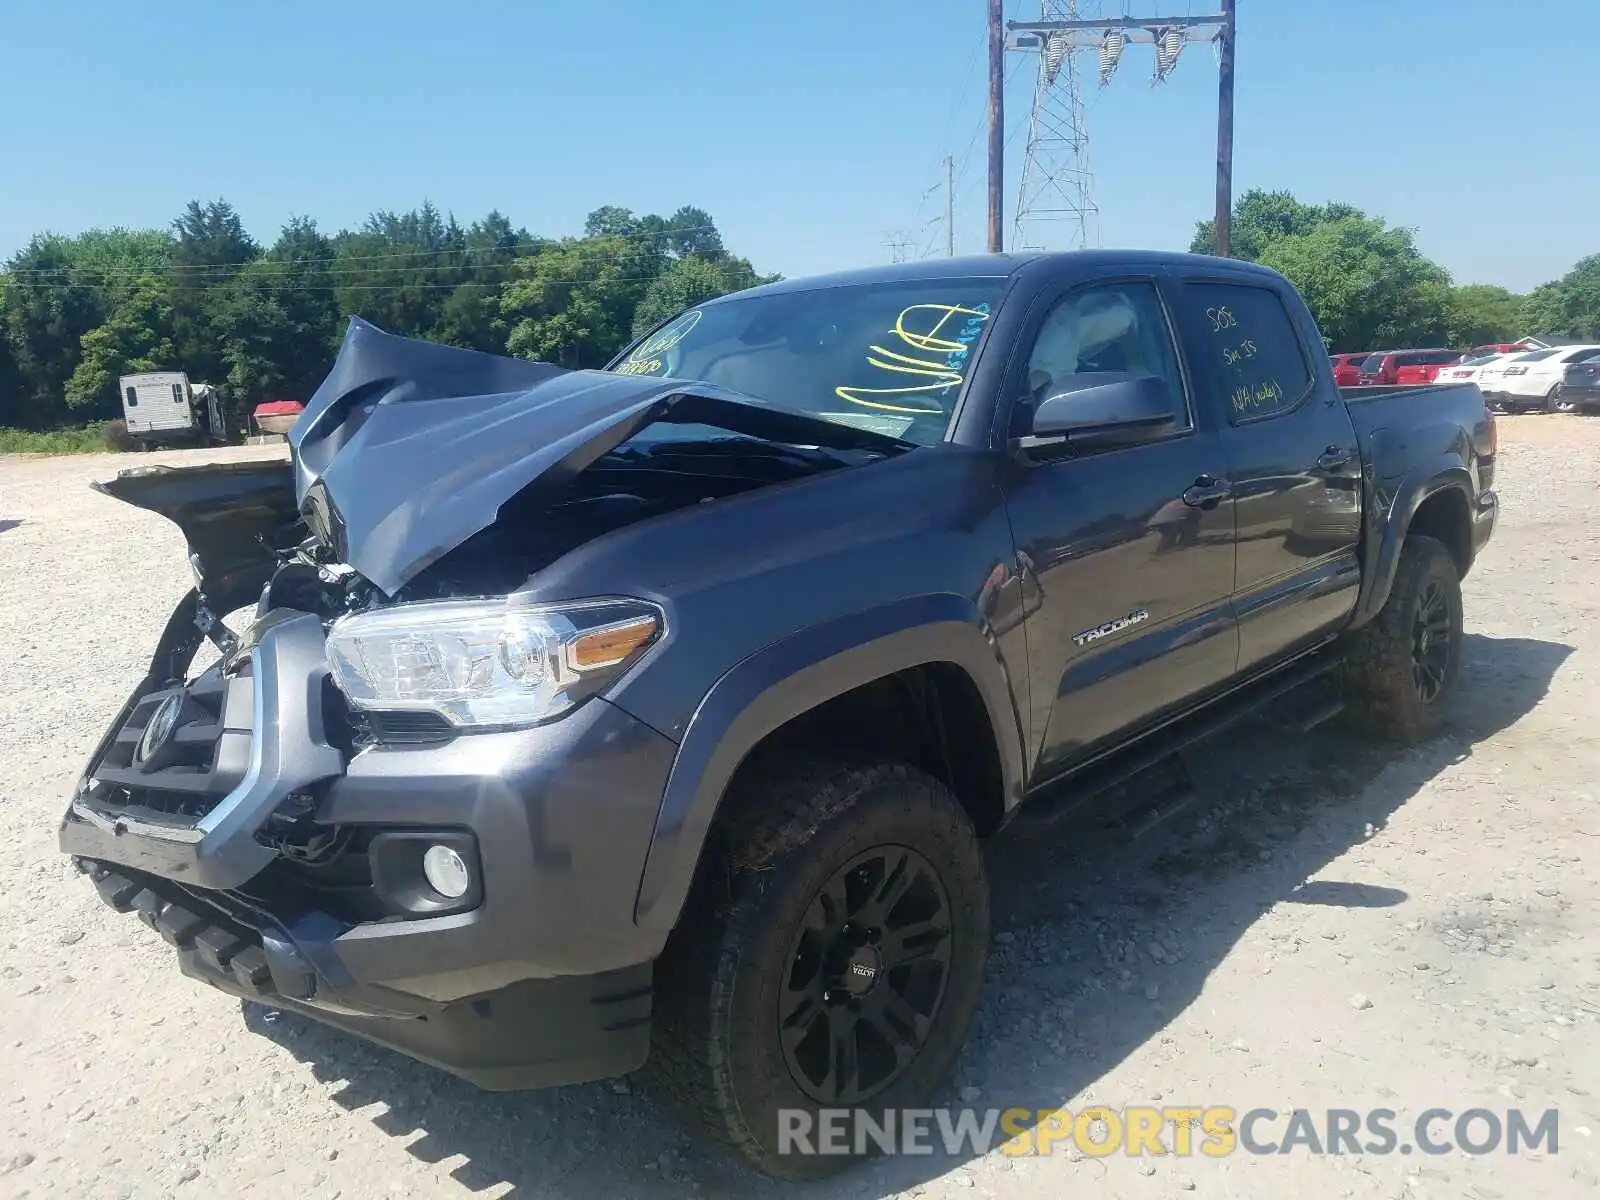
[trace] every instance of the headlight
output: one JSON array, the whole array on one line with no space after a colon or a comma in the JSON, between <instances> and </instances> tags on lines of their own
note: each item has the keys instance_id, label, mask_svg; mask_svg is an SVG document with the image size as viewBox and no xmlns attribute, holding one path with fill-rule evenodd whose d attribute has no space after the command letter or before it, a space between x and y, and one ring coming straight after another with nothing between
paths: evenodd
<instances>
[{"instance_id":1,"label":"headlight","mask_svg":"<svg viewBox=\"0 0 1600 1200\"><path fill-rule=\"evenodd\" d=\"M334 680L354 707L365 710L434 712L462 727L523 725L561 715L625 670L664 630L663 614L655 606L632 600L606 600L535 606L502 600L417 603L343 617L334 623L327 639L327 659Z\"/></svg>"}]
</instances>

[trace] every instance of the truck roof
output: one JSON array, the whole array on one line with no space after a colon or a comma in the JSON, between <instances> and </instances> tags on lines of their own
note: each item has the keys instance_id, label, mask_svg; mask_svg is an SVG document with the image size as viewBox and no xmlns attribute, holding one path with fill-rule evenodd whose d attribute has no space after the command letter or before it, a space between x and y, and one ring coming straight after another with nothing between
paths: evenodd
<instances>
[{"instance_id":1,"label":"truck roof","mask_svg":"<svg viewBox=\"0 0 1600 1200\"><path fill-rule=\"evenodd\" d=\"M1216 267L1225 263L1230 271L1243 271L1275 277L1276 273L1245 261L1168 251L1097 249L1060 252L1033 251L922 259L782 280L728 295L707 304L761 295L808 291L856 285L901 283L927 279L973 278L1008 278L1026 265L1046 260L1075 260L1089 271L1098 266L1116 268L1130 265Z\"/></svg>"}]
</instances>

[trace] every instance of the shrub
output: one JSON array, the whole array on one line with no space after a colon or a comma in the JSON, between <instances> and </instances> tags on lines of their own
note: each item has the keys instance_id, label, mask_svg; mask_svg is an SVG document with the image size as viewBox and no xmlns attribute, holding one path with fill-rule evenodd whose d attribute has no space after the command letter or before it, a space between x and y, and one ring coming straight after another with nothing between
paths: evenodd
<instances>
[{"instance_id":1,"label":"shrub","mask_svg":"<svg viewBox=\"0 0 1600 1200\"><path fill-rule=\"evenodd\" d=\"M136 448L137 442L128 431L125 420L118 419L105 422L103 432L103 443L106 450L114 452L129 452Z\"/></svg>"},{"instance_id":2,"label":"shrub","mask_svg":"<svg viewBox=\"0 0 1600 1200\"><path fill-rule=\"evenodd\" d=\"M99 452L108 445L104 424L98 422L84 426L43 432L0 428L0 453L24 453L57 454Z\"/></svg>"}]
</instances>

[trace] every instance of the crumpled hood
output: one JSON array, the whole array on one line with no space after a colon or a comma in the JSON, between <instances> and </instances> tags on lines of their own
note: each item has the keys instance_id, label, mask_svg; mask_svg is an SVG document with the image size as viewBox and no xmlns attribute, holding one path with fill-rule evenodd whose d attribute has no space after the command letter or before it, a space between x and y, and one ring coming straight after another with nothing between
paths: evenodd
<instances>
[{"instance_id":1,"label":"crumpled hood","mask_svg":"<svg viewBox=\"0 0 1600 1200\"><path fill-rule=\"evenodd\" d=\"M558 367L390 335L353 318L333 368L289 433L294 461L296 499L312 530L329 541L340 558L388 595L468 538L494 523L503 504L533 483L558 485L654 421L709 424L751 436L796 444L880 451L906 448L894 438L786 411L709 385Z\"/></svg>"}]
</instances>

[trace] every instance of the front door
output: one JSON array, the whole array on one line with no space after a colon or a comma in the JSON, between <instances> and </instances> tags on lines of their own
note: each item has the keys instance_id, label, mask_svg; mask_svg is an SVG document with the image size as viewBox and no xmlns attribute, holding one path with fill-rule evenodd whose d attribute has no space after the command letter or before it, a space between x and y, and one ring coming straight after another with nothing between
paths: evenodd
<instances>
[{"instance_id":1,"label":"front door","mask_svg":"<svg viewBox=\"0 0 1600 1200\"><path fill-rule=\"evenodd\" d=\"M1311 368L1315 327L1302 328L1294 315L1304 308L1270 282L1187 278L1178 284L1175 302L1202 403L1219 413L1237 530L1235 610L1239 625L1241 672L1264 664L1320 639L1341 623L1355 605L1360 583L1358 551L1362 522L1360 455L1353 423L1335 387Z\"/></svg>"},{"instance_id":2,"label":"front door","mask_svg":"<svg viewBox=\"0 0 1600 1200\"><path fill-rule=\"evenodd\" d=\"M1039 306L1022 337L1030 351L1013 362L1006 393L1016 397L1008 427L1014 437L1029 432L1033 404L1052 394L1051 381L1083 373L1128 372L1158 376L1169 384L1176 422L1170 434L1157 442L1099 450L1062 451L1059 457L1018 466L1008 489L1008 505L1024 586L1035 590L1026 605L1037 778L1042 780L1157 714L1228 678L1235 668L1238 638L1228 599L1234 579L1233 516L1225 487L1208 484L1225 476L1226 456L1216 431L1197 427L1163 299L1153 279L1137 278L1073 289Z\"/></svg>"}]
</instances>

